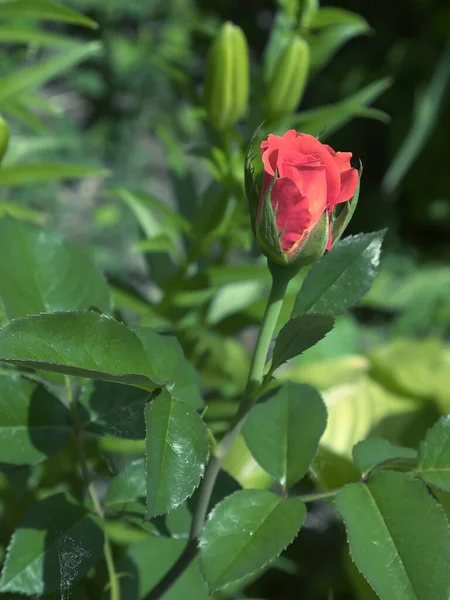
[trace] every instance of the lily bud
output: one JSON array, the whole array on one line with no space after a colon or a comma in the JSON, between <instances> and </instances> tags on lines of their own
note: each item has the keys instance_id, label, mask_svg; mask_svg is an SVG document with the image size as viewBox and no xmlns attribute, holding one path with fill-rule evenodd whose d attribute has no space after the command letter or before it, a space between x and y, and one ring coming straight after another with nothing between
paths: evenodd
<instances>
[{"instance_id":1,"label":"lily bud","mask_svg":"<svg viewBox=\"0 0 450 600\"><path fill-rule=\"evenodd\" d=\"M263 175L255 178L251 142L246 162L246 189L250 210L252 226L257 241L263 253L276 265L303 267L316 261L331 247L335 235L339 238L347 224L356 204L352 204L355 198L359 180L358 171L350 165L351 153L334 151L331 147L321 143L313 136L290 130L281 137L271 134L261 145L262 161L264 169ZM337 204L344 204L339 216L335 219L334 214Z\"/></svg>"},{"instance_id":2,"label":"lily bud","mask_svg":"<svg viewBox=\"0 0 450 600\"><path fill-rule=\"evenodd\" d=\"M248 46L243 30L228 21L221 28L208 53L204 91L204 102L210 122L217 130L222 131L234 126L245 114L247 110L249 90L249 67Z\"/></svg>"},{"instance_id":3,"label":"lily bud","mask_svg":"<svg viewBox=\"0 0 450 600\"><path fill-rule=\"evenodd\" d=\"M0 115L0 161L2 160L4 155L6 152L9 140L9 129L6 122Z\"/></svg>"},{"instance_id":4,"label":"lily bud","mask_svg":"<svg viewBox=\"0 0 450 600\"><path fill-rule=\"evenodd\" d=\"M293 114L301 101L307 80L310 61L310 51L307 43L300 35L295 35L288 43L281 53L273 71L273 75L271 79L268 83L268 91L266 105L269 118L277 118L284 115Z\"/></svg>"},{"instance_id":5,"label":"lily bud","mask_svg":"<svg viewBox=\"0 0 450 600\"><path fill-rule=\"evenodd\" d=\"M300 23L303 28L309 28L312 22L315 15L319 8L319 0L301 0L300 11Z\"/></svg>"}]
</instances>

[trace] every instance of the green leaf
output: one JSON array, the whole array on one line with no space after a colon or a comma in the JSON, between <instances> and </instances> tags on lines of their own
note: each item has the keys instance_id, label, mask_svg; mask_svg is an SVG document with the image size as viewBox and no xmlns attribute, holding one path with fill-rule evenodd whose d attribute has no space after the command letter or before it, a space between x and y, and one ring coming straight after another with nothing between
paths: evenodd
<instances>
[{"instance_id":1,"label":"green leaf","mask_svg":"<svg viewBox=\"0 0 450 600\"><path fill-rule=\"evenodd\" d=\"M366 107L379 97L384 91L392 85L392 80L389 78L384 78L372 83L339 102L314 109L306 111L302 111L292 116L285 120L284 129L292 127L306 133L321 137L322 141L331 135L342 127L353 118L359 116L368 116Z\"/></svg>"},{"instance_id":2,"label":"green leaf","mask_svg":"<svg viewBox=\"0 0 450 600\"><path fill-rule=\"evenodd\" d=\"M0 298L6 317L10 319L43 312L84 309L95 307L106 313L111 312L111 299L106 281L86 255L57 233L28 223L24 223L11 218L5 218L0 223L0 255L9 259L0 261Z\"/></svg>"},{"instance_id":3,"label":"green leaf","mask_svg":"<svg viewBox=\"0 0 450 600\"><path fill-rule=\"evenodd\" d=\"M0 201L0 219L6 216L14 217L16 219L24 221L29 221L39 225L44 225L47 220L47 216L43 212L31 209L25 206L18 205L17 203L10 202Z\"/></svg>"},{"instance_id":4,"label":"green leaf","mask_svg":"<svg viewBox=\"0 0 450 600\"><path fill-rule=\"evenodd\" d=\"M62 53L44 60L35 65L16 70L9 75L0 78L0 106L12 99L21 93L43 85L87 58L99 53L101 46L98 42L93 42L68 50ZM0 17L1 15L1 5L0 3Z\"/></svg>"},{"instance_id":5,"label":"green leaf","mask_svg":"<svg viewBox=\"0 0 450 600\"><path fill-rule=\"evenodd\" d=\"M444 351L445 345L441 340L433 338L418 340L400 338L377 347L369 353L373 375L385 385L398 393L406 394L412 397L427 400L437 395L439 383L447 381L448 365Z\"/></svg>"},{"instance_id":6,"label":"green leaf","mask_svg":"<svg viewBox=\"0 0 450 600\"><path fill-rule=\"evenodd\" d=\"M68 495L58 494L37 502L31 507L14 533L8 548L0 585L0 592L19 592L26 595L37 596L60 591L62 598L74 582L82 578L96 563L102 555L103 547L103 533L97 522L85 508Z\"/></svg>"},{"instance_id":7,"label":"green leaf","mask_svg":"<svg viewBox=\"0 0 450 600\"><path fill-rule=\"evenodd\" d=\"M137 388L104 381L95 381L89 380L84 384L78 399L78 411L81 425L85 430L100 436L113 436L117 438L132 440L144 440L145 436L144 411L145 406L149 400L149 395L147 391Z\"/></svg>"},{"instance_id":8,"label":"green leaf","mask_svg":"<svg viewBox=\"0 0 450 600\"><path fill-rule=\"evenodd\" d=\"M169 532L172 537L179 538L187 538L191 529L192 523L192 517L200 500L200 496L201 488L198 488L192 497L186 502L163 517L164 521L164 528ZM226 497L242 488L235 479L229 475L226 471L220 470L213 489L208 505L208 512L212 510L215 505Z\"/></svg>"},{"instance_id":9,"label":"green leaf","mask_svg":"<svg viewBox=\"0 0 450 600\"><path fill-rule=\"evenodd\" d=\"M311 268L297 297L292 313L293 317L306 313L320 313L337 315L346 311L358 302L368 291L375 277L380 260L381 246L385 231L380 231L373 233L350 236L341 241Z\"/></svg>"},{"instance_id":10,"label":"green leaf","mask_svg":"<svg viewBox=\"0 0 450 600\"><path fill-rule=\"evenodd\" d=\"M419 450L419 460L417 472L424 481L428 484L434 485L445 491L450 492L450 415L446 415L439 420L427 433L425 438L421 444Z\"/></svg>"},{"instance_id":11,"label":"green leaf","mask_svg":"<svg viewBox=\"0 0 450 600\"><path fill-rule=\"evenodd\" d=\"M239 434L233 443L222 464L222 469L244 488L259 489L268 489L273 482L273 478L259 466L247 446L243 435ZM232 413L235 414L236 410Z\"/></svg>"},{"instance_id":12,"label":"green leaf","mask_svg":"<svg viewBox=\"0 0 450 600\"><path fill-rule=\"evenodd\" d=\"M207 317L208 324L213 325L232 315L240 312L249 306L263 295L266 287L264 283L248 280L250 281L241 281L227 284L222 287L216 292L209 305Z\"/></svg>"},{"instance_id":13,"label":"green leaf","mask_svg":"<svg viewBox=\"0 0 450 600\"><path fill-rule=\"evenodd\" d=\"M8 27L0 27L0 41L7 44L16 43L20 44L27 43L48 47L65 48L79 46L84 43L77 39L48 32L30 28ZM0 3L0 11L2 5Z\"/></svg>"},{"instance_id":14,"label":"green leaf","mask_svg":"<svg viewBox=\"0 0 450 600\"><path fill-rule=\"evenodd\" d=\"M336 507L345 521L350 548L354 561L359 569L382 600L443 600L450 596L450 534L448 522L442 509L428 493L423 483L405 474L389 471L380 471L371 476L368 484L358 483L346 485L336 496Z\"/></svg>"},{"instance_id":15,"label":"green leaf","mask_svg":"<svg viewBox=\"0 0 450 600\"><path fill-rule=\"evenodd\" d=\"M360 19L345 23L337 24L314 33L305 36L309 44L311 60L310 65L310 70L315 73L324 68L341 47L347 42L360 35L369 33L370 29L366 21L360 17Z\"/></svg>"},{"instance_id":16,"label":"green leaf","mask_svg":"<svg viewBox=\"0 0 450 600\"><path fill-rule=\"evenodd\" d=\"M158 378L148 360L141 340L126 326L104 315L89 311L77 311L37 315L14 320L0 330L0 361L24 367L47 370L53 372L129 384L151 390L161 386L163 382Z\"/></svg>"},{"instance_id":17,"label":"green leaf","mask_svg":"<svg viewBox=\"0 0 450 600\"><path fill-rule=\"evenodd\" d=\"M2 112L8 116L22 123L32 131L38 134L44 135L48 133L47 127L43 122L42 118L38 117L22 99L17 97L12 100L10 100L3 104L2 108ZM14 151L15 145L9 152L9 155L14 155Z\"/></svg>"},{"instance_id":18,"label":"green leaf","mask_svg":"<svg viewBox=\"0 0 450 600\"><path fill-rule=\"evenodd\" d=\"M148 237L152 238L155 234L168 229L177 232L187 233L190 229L190 223L182 216L171 208L164 202L156 198L152 195L120 188L116 188L107 194L119 198L127 204L134 214L144 232ZM155 222L155 214L156 214L160 220Z\"/></svg>"},{"instance_id":19,"label":"green leaf","mask_svg":"<svg viewBox=\"0 0 450 600\"><path fill-rule=\"evenodd\" d=\"M283 486L289 488L300 480L307 472L317 452L320 440L325 430L327 421L327 412L320 394L310 386L288 382L282 386L268 393L251 411L243 429L243 434L248 447L257 462Z\"/></svg>"},{"instance_id":20,"label":"green leaf","mask_svg":"<svg viewBox=\"0 0 450 600\"><path fill-rule=\"evenodd\" d=\"M259 570L277 557L296 536L306 517L306 507L300 500L295 498L286 500L266 490L243 490L228 496L214 508L204 526L200 541L200 563L202 571L212 590L217 589L241 579Z\"/></svg>"},{"instance_id":21,"label":"green leaf","mask_svg":"<svg viewBox=\"0 0 450 600\"><path fill-rule=\"evenodd\" d=\"M99 176L103 177L108 175L109 171L96 167L73 164L53 163L40 163L38 164L23 164L7 166L3 167L0 171L0 186L13 186L30 185L40 183L70 179L83 178L93 176ZM0 92L0 101L1 99L1 90ZM0 86L2 85L0 79Z\"/></svg>"},{"instance_id":22,"label":"green leaf","mask_svg":"<svg viewBox=\"0 0 450 600\"><path fill-rule=\"evenodd\" d=\"M126 466L110 483L105 498L105 504L109 506L115 504L135 501L146 496L146 484L145 459L137 459Z\"/></svg>"},{"instance_id":23,"label":"green leaf","mask_svg":"<svg viewBox=\"0 0 450 600\"><path fill-rule=\"evenodd\" d=\"M381 466L385 463L386 468L394 468L399 467L404 463L397 462L397 459L405 459L409 461L403 464L409 464L411 469L417 463L417 450L395 445L385 439L378 437L369 437L355 445L353 449L353 460L357 468L363 475L369 472L377 466Z\"/></svg>"},{"instance_id":24,"label":"green leaf","mask_svg":"<svg viewBox=\"0 0 450 600\"><path fill-rule=\"evenodd\" d=\"M446 98L446 93L450 80L450 44L447 44L435 68L430 81L426 87L419 90L416 96L412 117L408 120L411 124L408 132L402 136L402 142L386 172L382 184L383 188L389 193L394 192L401 182L422 151L434 129L438 125L441 107Z\"/></svg>"},{"instance_id":25,"label":"green leaf","mask_svg":"<svg viewBox=\"0 0 450 600\"><path fill-rule=\"evenodd\" d=\"M5 0L0 5L0 19L9 19L18 17L32 19L57 21L62 22L80 25L92 28L97 28L97 24L93 20L74 10L65 6L45 0Z\"/></svg>"},{"instance_id":26,"label":"green leaf","mask_svg":"<svg viewBox=\"0 0 450 600\"><path fill-rule=\"evenodd\" d=\"M338 384L342 377L348 382L346 360L348 356L348 367L353 368L352 361L368 364L366 359L360 355L361 347L361 329L356 319L350 313L345 313L336 318L335 324L330 333L315 346L297 360L292 362L290 367L295 379L302 380L295 377L305 368L317 371L318 379L312 382L304 380L320 390ZM326 361L328 362L328 368L322 369L320 364Z\"/></svg>"},{"instance_id":27,"label":"green leaf","mask_svg":"<svg viewBox=\"0 0 450 600\"><path fill-rule=\"evenodd\" d=\"M342 381L324 392L324 396L328 410L328 425L321 443L334 452L341 455L351 457L353 446L376 431L379 435L388 437L401 445L415 421L424 417L418 413L420 407L415 399L394 394L363 373L369 365L362 369L349 369L347 373L348 379L347 384ZM330 368L330 362L317 363L318 369L325 370ZM341 364L341 369L346 366Z\"/></svg>"},{"instance_id":28,"label":"green leaf","mask_svg":"<svg viewBox=\"0 0 450 600\"><path fill-rule=\"evenodd\" d=\"M62 403L43 388L35 385L15 375L11 376L0 375L0 463L6 463L15 465L30 464L35 464L56 453L59 448L65 443L71 432L71 425L70 414Z\"/></svg>"},{"instance_id":29,"label":"green leaf","mask_svg":"<svg viewBox=\"0 0 450 600\"><path fill-rule=\"evenodd\" d=\"M140 340L144 348L146 355L154 373L155 373L160 381L173 383L177 380L181 373L184 359L183 351L177 339L173 336L158 333L149 327L136 326L131 329Z\"/></svg>"},{"instance_id":30,"label":"green leaf","mask_svg":"<svg viewBox=\"0 0 450 600\"><path fill-rule=\"evenodd\" d=\"M270 372L273 373L279 366L302 353L325 337L328 332L332 329L335 321L333 316L329 314L312 314L304 315L300 314L289 320L281 330L278 336L274 347Z\"/></svg>"},{"instance_id":31,"label":"green leaf","mask_svg":"<svg viewBox=\"0 0 450 600\"><path fill-rule=\"evenodd\" d=\"M162 253L164 252L171 253L179 259L179 253L177 247L169 236L165 234L161 234L151 238L148 238L136 243L133 247L133 251L137 253L141 253L142 252L151 254L154 253Z\"/></svg>"},{"instance_id":32,"label":"green leaf","mask_svg":"<svg viewBox=\"0 0 450 600\"><path fill-rule=\"evenodd\" d=\"M198 332L197 347L198 356L201 356L203 361L202 368L202 380L205 388L220 389L222 393L227 396L239 394L246 382L250 363L250 358L247 349L237 340L231 337L226 337L207 330L201 330Z\"/></svg>"},{"instance_id":33,"label":"green leaf","mask_svg":"<svg viewBox=\"0 0 450 600\"><path fill-rule=\"evenodd\" d=\"M207 430L200 416L186 404L173 399L167 391L163 390L158 397L148 404L145 412L146 428L147 496L147 516L151 517L165 513L177 507L192 494L198 485L203 474L208 457L209 447Z\"/></svg>"},{"instance_id":34,"label":"green leaf","mask_svg":"<svg viewBox=\"0 0 450 600\"><path fill-rule=\"evenodd\" d=\"M220 287L237 282L254 281L258 281L268 286L270 285L270 273L265 263L258 263L254 264L224 265L217 266L213 266L207 269L206 272L210 285L215 288Z\"/></svg>"},{"instance_id":35,"label":"green leaf","mask_svg":"<svg viewBox=\"0 0 450 600\"><path fill-rule=\"evenodd\" d=\"M192 408L196 410L203 408L204 404L202 393L201 378L199 374L195 369L191 363L185 360L179 377L171 388L171 394L174 399L179 400L187 404Z\"/></svg>"},{"instance_id":36,"label":"green leaf","mask_svg":"<svg viewBox=\"0 0 450 600\"><path fill-rule=\"evenodd\" d=\"M319 10L315 11L312 17L310 25L310 29L318 29L331 26L340 25L363 25L367 28L369 27L364 18L358 14L338 7L321 7Z\"/></svg>"},{"instance_id":37,"label":"green leaf","mask_svg":"<svg viewBox=\"0 0 450 600\"><path fill-rule=\"evenodd\" d=\"M182 552L187 542L181 540L168 538L161 536L153 536L148 539L128 547L125 553L119 561L115 570L123 575L119 580L121 591L121 597L125 600L143 600L176 561ZM178 600L182 598L200 600L205 600L209 598L207 587L199 571L198 560L195 560L183 573L180 577L164 595L164 600ZM103 600L109 600L110 595L107 593L103 596Z\"/></svg>"},{"instance_id":38,"label":"green leaf","mask_svg":"<svg viewBox=\"0 0 450 600\"><path fill-rule=\"evenodd\" d=\"M331 490L339 488L350 482L361 480L360 474L352 462L346 457L336 453L322 445L319 448L317 455L310 469L310 476L318 488L324 490Z\"/></svg>"}]
</instances>

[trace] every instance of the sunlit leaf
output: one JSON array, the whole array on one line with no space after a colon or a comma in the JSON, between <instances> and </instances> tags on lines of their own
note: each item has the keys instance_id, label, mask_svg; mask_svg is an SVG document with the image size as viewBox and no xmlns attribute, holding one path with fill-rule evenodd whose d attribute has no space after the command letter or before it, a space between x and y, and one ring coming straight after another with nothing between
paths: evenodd
<instances>
[{"instance_id":1,"label":"sunlit leaf","mask_svg":"<svg viewBox=\"0 0 450 600\"><path fill-rule=\"evenodd\" d=\"M85 26L96 29L97 25L93 20L74 10L61 4L52 2L45 0L5 0L0 5L0 19L7 19L19 17L22 18L56 21Z\"/></svg>"},{"instance_id":2,"label":"sunlit leaf","mask_svg":"<svg viewBox=\"0 0 450 600\"><path fill-rule=\"evenodd\" d=\"M200 416L186 404L173 399L167 391L163 390L160 395L149 403L145 411L146 429L147 515L150 517L165 513L177 507L192 494L198 485L204 472L209 450L207 430Z\"/></svg>"},{"instance_id":3,"label":"sunlit leaf","mask_svg":"<svg viewBox=\"0 0 450 600\"><path fill-rule=\"evenodd\" d=\"M274 559L293 541L304 521L306 514L306 506L298 499L284 499L266 490L242 490L229 496L215 507L204 527L200 541L200 563L202 571L211 588L217 589L242 578L260 569Z\"/></svg>"},{"instance_id":4,"label":"sunlit leaf","mask_svg":"<svg viewBox=\"0 0 450 600\"><path fill-rule=\"evenodd\" d=\"M439 420L427 433L423 442L421 443L419 451L419 461L417 471L421 477L426 483L434 485L445 491L450 492L450 415L446 415Z\"/></svg>"},{"instance_id":5,"label":"sunlit leaf","mask_svg":"<svg viewBox=\"0 0 450 600\"><path fill-rule=\"evenodd\" d=\"M104 315L89 311L61 312L38 315L13 320L0 330L0 361L20 366L46 370L53 372L131 384L150 390L160 387L162 383L154 372L140 339L124 325Z\"/></svg>"},{"instance_id":6,"label":"sunlit leaf","mask_svg":"<svg viewBox=\"0 0 450 600\"><path fill-rule=\"evenodd\" d=\"M282 386L270 392L252 410L245 424L243 431L245 440L256 461L284 487L290 487L299 481L306 473L317 452L320 439L326 429L327 415L325 405L318 392L310 386L288 382Z\"/></svg>"},{"instance_id":7,"label":"sunlit leaf","mask_svg":"<svg viewBox=\"0 0 450 600\"><path fill-rule=\"evenodd\" d=\"M297 296L292 314L293 317L306 313L320 313L337 315L349 309L361 299L369 289L375 277L380 260L381 246L385 231L349 236L339 242L311 268Z\"/></svg>"},{"instance_id":8,"label":"sunlit leaf","mask_svg":"<svg viewBox=\"0 0 450 600\"><path fill-rule=\"evenodd\" d=\"M25 164L5 166L0 171L0 186L15 186L28 185L53 181L82 178L95 176L102 177L109 175L109 171L97 167L72 164L52 163L42 163L38 164Z\"/></svg>"},{"instance_id":9,"label":"sunlit leaf","mask_svg":"<svg viewBox=\"0 0 450 600\"><path fill-rule=\"evenodd\" d=\"M98 54L101 49L101 45L95 41L82 46L67 50L63 53L53 56L42 61L36 65L25 67L21 69L15 70L10 74L0 78L0 106L5 102L13 98L22 92L41 86L78 63L93 55ZM0 17L2 7L5 4L0 4Z\"/></svg>"},{"instance_id":10,"label":"sunlit leaf","mask_svg":"<svg viewBox=\"0 0 450 600\"><path fill-rule=\"evenodd\" d=\"M381 471L372 475L367 484L357 483L346 485L336 496L336 507L345 521L352 557L359 569L382 600L441 600L448 597L450 592L450 532L448 522L442 509L431 496L421 481L412 479L409 475L390 471Z\"/></svg>"},{"instance_id":11,"label":"sunlit leaf","mask_svg":"<svg viewBox=\"0 0 450 600\"><path fill-rule=\"evenodd\" d=\"M0 261L0 297L4 312L9 319L46 312L83 309L95 307L106 313L111 312L111 301L106 280L85 254L56 232L21 222L15 219L9 218L0 221L0 255L9 259Z\"/></svg>"}]
</instances>

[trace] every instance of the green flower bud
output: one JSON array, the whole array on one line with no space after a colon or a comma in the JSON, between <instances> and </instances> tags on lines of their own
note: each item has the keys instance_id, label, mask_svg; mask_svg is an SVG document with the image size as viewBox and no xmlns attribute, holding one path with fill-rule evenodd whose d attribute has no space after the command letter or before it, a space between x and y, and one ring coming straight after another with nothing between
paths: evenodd
<instances>
[{"instance_id":1,"label":"green flower bud","mask_svg":"<svg viewBox=\"0 0 450 600\"><path fill-rule=\"evenodd\" d=\"M273 72L273 76L268 83L268 91L266 104L267 112L269 118L277 118L284 115L292 114L298 106L302 97L307 80L310 61L310 51L307 43L300 35L295 35L286 46L281 53Z\"/></svg>"},{"instance_id":2,"label":"green flower bud","mask_svg":"<svg viewBox=\"0 0 450 600\"><path fill-rule=\"evenodd\" d=\"M315 15L319 8L319 0L302 0L300 8L300 23L303 28L309 28Z\"/></svg>"},{"instance_id":3,"label":"green flower bud","mask_svg":"<svg viewBox=\"0 0 450 600\"><path fill-rule=\"evenodd\" d=\"M6 152L8 144L9 138L9 129L7 124L1 116L0 117L0 162L3 158L3 157Z\"/></svg>"},{"instance_id":4,"label":"green flower bud","mask_svg":"<svg viewBox=\"0 0 450 600\"><path fill-rule=\"evenodd\" d=\"M222 131L234 126L245 114L247 109L249 90L249 62L247 41L243 32L239 27L227 21L221 28L208 53L204 91L204 102L210 122L217 130Z\"/></svg>"}]
</instances>

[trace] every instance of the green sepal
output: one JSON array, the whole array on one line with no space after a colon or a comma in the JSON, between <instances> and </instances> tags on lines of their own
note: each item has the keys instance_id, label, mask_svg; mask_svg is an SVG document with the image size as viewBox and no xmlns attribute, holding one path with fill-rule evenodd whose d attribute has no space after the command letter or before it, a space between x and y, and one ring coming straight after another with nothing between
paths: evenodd
<instances>
[{"instance_id":1,"label":"green sepal","mask_svg":"<svg viewBox=\"0 0 450 600\"><path fill-rule=\"evenodd\" d=\"M354 196L349 201L345 203L338 216L334 217L334 210L332 216L332 247L336 244L342 236L350 221L354 213L358 203L360 188L360 184L363 168L362 162L360 161L358 172L358 184Z\"/></svg>"},{"instance_id":2,"label":"green sepal","mask_svg":"<svg viewBox=\"0 0 450 600\"><path fill-rule=\"evenodd\" d=\"M260 192L261 186L257 186L257 180L262 178L254 175L257 165L253 163L256 157L256 154L254 148L254 143L262 126L262 123L255 131L249 141L245 157L244 170L245 189L249 207L250 217L252 229L256 238L256 230L255 226L258 210L260 198Z\"/></svg>"},{"instance_id":3,"label":"green sepal","mask_svg":"<svg viewBox=\"0 0 450 600\"><path fill-rule=\"evenodd\" d=\"M0 116L0 163L3 158L6 152L8 146L9 138L9 129L7 124L5 120Z\"/></svg>"},{"instance_id":4,"label":"green sepal","mask_svg":"<svg viewBox=\"0 0 450 600\"><path fill-rule=\"evenodd\" d=\"M329 224L327 212L325 210L319 220L308 235L305 236L297 247L294 247L285 254L290 265L300 268L312 264L322 257L325 252L328 238Z\"/></svg>"},{"instance_id":5,"label":"green sepal","mask_svg":"<svg viewBox=\"0 0 450 600\"><path fill-rule=\"evenodd\" d=\"M288 265L288 260L282 248L276 221L276 209L274 210L271 203L271 193L278 176L277 170L275 170L274 176L264 195L264 199L259 207L257 216L255 220L255 235L258 243L264 254L272 261L277 264L284 265Z\"/></svg>"}]
</instances>

